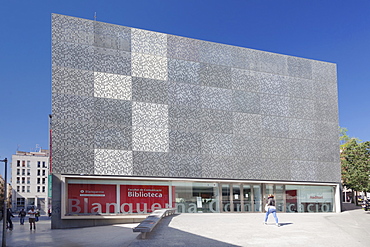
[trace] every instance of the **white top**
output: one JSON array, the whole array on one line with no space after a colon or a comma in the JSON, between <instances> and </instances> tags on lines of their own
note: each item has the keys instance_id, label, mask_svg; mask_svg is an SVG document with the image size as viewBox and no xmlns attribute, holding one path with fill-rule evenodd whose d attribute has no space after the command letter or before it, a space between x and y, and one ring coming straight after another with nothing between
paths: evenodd
<instances>
[{"instance_id":1,"label":"white top","mask_svg":"<svg viewBox=\"0 0 370 247\"><path fill-rule=\"evenodd\" d=\"M29 218L35 218L36 211L29 210L28 213L30 215Z\"/></svg>"}]
</instances>

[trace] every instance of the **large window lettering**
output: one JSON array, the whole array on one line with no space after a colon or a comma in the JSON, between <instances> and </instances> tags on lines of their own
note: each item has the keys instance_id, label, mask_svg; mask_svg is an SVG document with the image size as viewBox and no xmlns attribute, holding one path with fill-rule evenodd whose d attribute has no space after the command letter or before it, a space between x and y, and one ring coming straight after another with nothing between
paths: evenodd
<instances>
[{"instance_id":1,"label":"large window lettering","mask_svg":"<svg viewBox=\"0 0 370 247\"><path fill-rule=\"evenodd\" d=\"M208 182L175 181L126 180L114 179L66 179L66 199L63 216L88 216L110 215L117 216L131 214L148 214L158 209L165 208L176 208L178 213L210 213L233 212L263 212L264 198L270 193L275 195L277 211L303 213L334 212L335 192L335 186L300 185L266 184L264 188L261 184L225 183Z\"/></svg>"},{"instance_id":2,"label":"large window lettering","mask_svg":"<svg viewBox=\"0 0 370 247\"><path fill-rule=\"evenodd\" d=\"M120 213L145 213L152 212L157 209L166 208L172 207L168 203L169 201L169 186L143 185L120 185L120 198L122 203L120 207Z\"/></svg>"},{"instance_id":3,"label":"large window lettering","mask_svg":"<svg viewBox=\"0 0 370 247\"><path fill-rule=\"evenodd\" d=\"M286 185L286 212L306 212L310 213L323 212L334 212L334 187L330 186L314 186L292 185Z\"/></svg>"},{"instance_id":4,"label":"large window lettering","mask_svg":"<svg viewBox=\"0 0 370 247\"><path fill-rule=\"evenodd\" d=\"M99 181L80 181L81 183L74 181L68 183L67 188L68 198L66 206L66 215L93 215L110 214L114 215L127 214L147 214L152 212L157 209L175 207L174 203L170 203L170 188L174 190L175 189L167 185L156 185L144 184L150 182L134 181L111 181L106 182L110 184L99 183ZM138 183L145 183L143 184L136 184Z\"/></svg>"},{"instance_id":5,"label":"large window lettering","mask_svg":"<svg viewBox=\"0 0 370 247\"><path fill-rule=\"evenodd\" d=\"M68 184L68 214L101 214L114 213L118 212L116 208L117 206L116 189L116 185L106 184Z\"/></svg>"}]
</instances>

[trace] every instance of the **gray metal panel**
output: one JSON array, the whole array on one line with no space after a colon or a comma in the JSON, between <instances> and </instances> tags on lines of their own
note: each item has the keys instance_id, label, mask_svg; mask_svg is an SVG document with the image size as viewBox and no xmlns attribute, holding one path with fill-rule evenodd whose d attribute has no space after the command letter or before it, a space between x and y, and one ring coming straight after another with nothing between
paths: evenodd
<instances>
[{"instance_id":1,"label":"gray metal panel","mask_svg":"<svg viewBox=\"0 0 370 247\"><path fill-rule=\"evenodd\" d=\"M95 122L102 123L122 125L131 126L132 124L132 102L130 101L102 98L94 98L94 107L89 106L94 112L94 118L90 118Z\"/></svg>"},{"instance_id":2,"label":"gray metal panel","mask_svg":"<svg viewBox=\"0 0 370 247\"><path fill-rule=\"evenodd\" d=\"M54 66L52 69L53 70L52 75L53 75L52 82L52 93L59 94L65 94L74 95L87 96L94 97L94 72L87 70L81 70L63 67Z\"/></svg>"},{"instance_id":3,"label":"gray metal panel","mask_svg":"<svg viewBox=\"0 0 370 247\"><path fill-rule=\"evenodd\" d=\"M195 84L200 84L200 75L199 77L200 69L200 63L195 62L169 58L168 61L168 80L172 82L177 82Z\"/></svg>"},{"instance_id":4,"label":"gray metal panel","mask_svg":"<svg viewBox=\"0 0 370 247\"><path fill-rule=\"evenodd\" d=\"M201 63L200 66L200 72L199 70L201 84L205 86L213 87L228 88L232 89L232 82L230 81L231 75L231 68L229 67Z\"/></svg>"},{"instance_id":5,"label":"gray metal panel","mask_svg":"<svg viewBox=\"0 0 370 247\"><path fill-rule=\"evenodd\" d=\"M169 153L157 152L133 152L133 175L140 176L167 176L169 172L169 164L168 166Z\"/></svg>"},{"instance_id":6,"label":"gray metal panel","mask_svg":"<svg viewBox=\"0 0 370 247\"><path fill-rule=\"evenodd\" d=\"M120 150L104 149L95 149L94 156L94 174L107 175L132 175L133 171L133 160L131 151Z\"/></svg>"},{"instance_id":7,"label":"gray metal panel","mask_svg":"<svg viewBox=\"0 0 370 247\"><path fill-rule=\"evenodd\" d=\"M101 123L97 123L95 128L94 135L94 145L95 149L112 149L121 150L119 149L128 150L132 150L132 126L125 126L110 124Z\"/></svg>"},{"instance_id":8,"label":"gray metal panel","mask_svg":"<svg viewBox=\"0 0 370 247\"><path fill-rule=\"evenodd\" d=\"M94 22L94 46L99 47L118 50L126 51L131 52L131 29L129 28L116 25L108 25L104 23L98 22Z\"/></svg>"},{"instance_id":9,"label":"gray metal panel","mask_svg":"<svg viewBox=\"0 0 370 247\"><path fill-rule=\"evenodd\" d=\"M180 153L201 154L202 152L202 133L176 130L170 130L169 135L169 151L171 152Z\"/></svg>"},{"instance_id":10,"label":"gray metal panel","mask_svg":"<svg viewBox=\"0 0 370 247\"><path fill-rule=\"evenodd\" d=\"M168 97L169 83L166 81L150 79L137 77L133 77L132 80L132 100L134 101L151 103L164 104L168 104Z\"/></svg>"},{"instance_id":11,"label":"gray metal panel","mask_svg":"<svg viewBox=\"0 0 370 247\"><path fill-rule=\"evenodd\" d=\"M169 159L168 157L169 167L169 174L167 174L171 177L202 177L202 155L197 154L177 153L169 153Z\"/></svg>"}]
</instances>

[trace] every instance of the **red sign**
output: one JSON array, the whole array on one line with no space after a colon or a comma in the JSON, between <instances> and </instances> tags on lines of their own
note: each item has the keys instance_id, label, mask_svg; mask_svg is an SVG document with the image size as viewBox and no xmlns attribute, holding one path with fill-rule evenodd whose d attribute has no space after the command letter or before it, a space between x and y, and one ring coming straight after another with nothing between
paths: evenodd
<instances>
[{"instance_id":1,"label":"red sign","mask_svg":"<svg viewBox=\"0 0 370 247\"><path fill-rule=\"evenodd\" d=\"M86 214L109 213L113 213L117 212L116 209L117 200L116 199L116 185L96 184L68 184L68 214Z\"/></svg>"},{"instance_id":2,"label":"red sign","mask_svg":"<svg viewBox=\"0 0 370 247\"><path fill-rule=\"evenodd\" d=\"M168 207L169 201L169 191L168 186L146 185L121 185L120 188L121 212L124 213L144 213L151 212L157 209L164 208Z\"/></svg>"},{"instance_id":3,"label":"red sign","mask_svg":"<svg viewBox=\"0 0 370 247\"><path fill-rule=\"evenodd\" d=\"M175 204L169 202L169 186L145 185L119 185L120 192L117 191L117 185L111 184L68 184L68 205L67 214L117 214L140 213L146 214L157 209L173 207L171 206ZM174 187L173 189L173 197L174 195Z\"/></svg>"}]
</instances>

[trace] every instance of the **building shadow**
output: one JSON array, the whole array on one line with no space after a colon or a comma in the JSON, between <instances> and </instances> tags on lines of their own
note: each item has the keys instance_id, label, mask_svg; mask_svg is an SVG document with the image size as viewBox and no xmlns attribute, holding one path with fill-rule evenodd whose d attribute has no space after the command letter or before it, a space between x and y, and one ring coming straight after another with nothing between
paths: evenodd
<instances>
[{"instance_id":1,"label":"building shadow","mask_svg":"<svg viewBox=\"0 0 370 247\"><path fill-rule=\"evenodd\" d=\"M178 215L172 215L162 219L153 230L153 231L147 234L145 239L141 239L140 234L128 247L161 246L191 246L210 247L208 246L217 247L227 247L239 246L228 243L201 236L191 233L179 230L180 229L171 228L169 225L172 219Z\"/></svg>"},{"instance_id":2,"label":"building shadow","mask_svg":"<svg viewBox=\"0 0 370 247\"><path fill-rule=\"evenodd\" d=\"M354 203L344 202L342 204L342 212L348 211L361 209L361 206L356 206Z\"/></svg>"}]
</instances>

